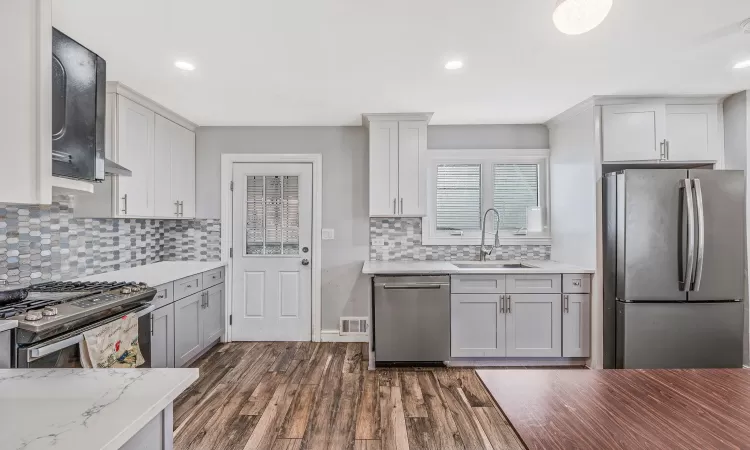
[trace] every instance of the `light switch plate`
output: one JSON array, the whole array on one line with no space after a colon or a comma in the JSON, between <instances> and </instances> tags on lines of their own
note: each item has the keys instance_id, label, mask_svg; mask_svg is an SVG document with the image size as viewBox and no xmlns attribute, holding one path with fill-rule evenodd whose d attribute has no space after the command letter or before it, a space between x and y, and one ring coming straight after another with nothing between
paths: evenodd
<instances>
[{"instance_id":1,"label":"light switch plate","mask_svg":"<svg viewBox=\"0 0 750 450\"><path fill-rule=\"evenodd\" d=\"M322 240L333 240L335 235L334 230L335 229L322 229Z\"/></svg>"},{"instance_id":2,"label":"light switch plate","mask_svg":"<svg viewBox=\"0 0 750 450\"><path fill-rule=\"evenodd\" d=\"M385 244L384 239L380 238L378 239L372 239L371 241L371 245L374 246L384 246Z\"/></svg>"}]
</instances>

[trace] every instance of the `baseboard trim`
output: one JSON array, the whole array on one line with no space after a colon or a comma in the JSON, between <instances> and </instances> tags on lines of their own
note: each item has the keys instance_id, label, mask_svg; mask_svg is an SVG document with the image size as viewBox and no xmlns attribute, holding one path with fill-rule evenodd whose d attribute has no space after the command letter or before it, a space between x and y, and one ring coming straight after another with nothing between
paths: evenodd
<instances>
[{"instance_id":1,"label":"baseboard trim","mask_svg":"<svg viewBox=\"0 0 750 450\"><path fill-rule=\"evenodd\" d=\"M559 367L586 367L586 358L542 358L538 359L528 358L493 358L481 359L471 358L463 359L457 358L446 362L446 365L450 367L485 367L489 368L494 367Z\"/></svg>"},{"instance_id":2,"label":"baseboard trim","mask_svg":"<svg viewBox=\"0 0 750 450\"><path fill-rule=\"evenodd\" d=\"M368 334L360 335L340 335L338 330L321 330L321 342L368 342Z\"/></svg>"}]
</instances>

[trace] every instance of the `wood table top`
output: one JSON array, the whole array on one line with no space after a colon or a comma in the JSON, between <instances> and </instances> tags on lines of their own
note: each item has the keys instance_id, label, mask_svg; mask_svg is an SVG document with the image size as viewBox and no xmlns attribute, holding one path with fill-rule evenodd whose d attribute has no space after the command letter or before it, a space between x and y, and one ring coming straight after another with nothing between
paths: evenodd
<instances>
[{"instance_id":1,"label":"wood table top","mask_svg":"<svg viewBox=\"0 0 750 450\"><path fill-rule=\"evenodd\" d=\"M660 370L478 370L478 374L528 448L533 449L704 449L750 448L750 369L706 369Z\"/></svg>"}]
</instances>

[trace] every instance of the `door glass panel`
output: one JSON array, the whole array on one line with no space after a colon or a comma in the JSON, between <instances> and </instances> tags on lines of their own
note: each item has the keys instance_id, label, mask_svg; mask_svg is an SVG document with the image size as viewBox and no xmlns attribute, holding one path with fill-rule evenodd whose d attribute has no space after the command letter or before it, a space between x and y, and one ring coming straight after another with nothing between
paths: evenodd
<instances>
[{"instance_id":1,"label":"door glass panel","mask_svg":"<svg viewBox=\"0 0 750 450\"><path fill-rule=\"evenodd\" d=\"M247 184L246 255L299 255L299 176L247 176Z\"/></svg>"}]
</instances>

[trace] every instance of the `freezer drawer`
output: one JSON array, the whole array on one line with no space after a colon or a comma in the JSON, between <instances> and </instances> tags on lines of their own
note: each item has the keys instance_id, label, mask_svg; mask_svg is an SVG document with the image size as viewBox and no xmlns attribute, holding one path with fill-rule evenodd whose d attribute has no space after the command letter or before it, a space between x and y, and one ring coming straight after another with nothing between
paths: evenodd
<instances>
[{"instance_id":1,"label":"freezer drawer","mask_svg":"<svg viewBox=\"0 0 750 450\"><path fill-rule=\"evenodd\" d=\"M631 303L617 302L617 334L616 367L629 369L634 368L737 368L742 367L743 357L743 302L681 303Z\"/></svg>"},{"instance_id":2,"label":"freezer drawer","mask_svg":"<svg viewBox=\"0 0 750 450\"><path fill-rule=\"evenodd\" d=\"M374 330L376 363L443 362L450 359L450 279L446 276L427 276L423 277L375 277L374 282Z\"/></svg>"}]
</instances>

